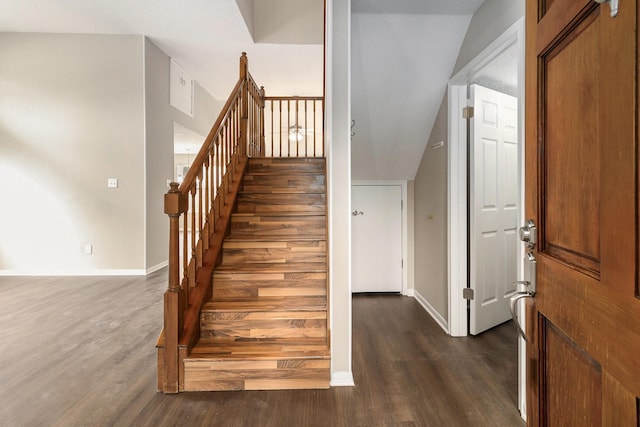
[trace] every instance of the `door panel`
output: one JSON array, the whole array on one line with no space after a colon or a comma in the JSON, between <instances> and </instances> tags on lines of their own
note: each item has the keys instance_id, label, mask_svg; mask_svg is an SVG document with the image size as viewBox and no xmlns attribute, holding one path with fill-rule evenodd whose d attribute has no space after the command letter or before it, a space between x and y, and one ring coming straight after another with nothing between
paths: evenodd
<instances>
[{"instance_id":1,"label":"door panel","mask_svg":"<svg viewBox=\"0 0 640 427\"><path fill-rule=\"evenodd\" d=\"M619 16L611 18L609 5L586 0L527 1L526 176L526 215L538 223L539 243L533 251L537 261L537 290L535 301L527 304L528 335L527 416L531 425L595 425L638 426L638 400L640 388L640 300L636 297L638 288L638 84L638 8L636 0L620 0Z\"/></svg>"},{"instance_id":2,"label":"door panel","mask_svg":"<svg viewBox=\"0 0 640 427\"><path fill-rule=\"evenodd\" d=\"M352 292L402 292L402 187L398 185L352 185L352 206L357 215L352 216Z\"/></svg>"},{"instance_id":3,"label":"door panel","mask_svg":"<svg viewBox=\"0 0 640 427\"><path fill-rule=\"evenodd\" d=\"M475 116L470 122L470 176L471 182L470 211L470 286L475 291L470 310L470 333L476 335L509 319L509 300L516 289L511 285L517 278L517 232L518 188L517 98L477 85L471 85L470 90Z\"/></svg>"},{"instance_id":4,"label":"door panel","mask_svg":"<svg viewBox=\"0 0 640 427\"><path fill-rule=\"evenodd\" d=\"M546 367L544 374L543 382L547 391L545 405L546 421L548 425L581 426L592 426L600 424L602 400L602 388L601 367L589 355L575 345L572 340L555 327L548 320L543 323L544 345L543 361ZM564 390L579 389L580 393L565 393Z\"/></svg>"}]
</instances>

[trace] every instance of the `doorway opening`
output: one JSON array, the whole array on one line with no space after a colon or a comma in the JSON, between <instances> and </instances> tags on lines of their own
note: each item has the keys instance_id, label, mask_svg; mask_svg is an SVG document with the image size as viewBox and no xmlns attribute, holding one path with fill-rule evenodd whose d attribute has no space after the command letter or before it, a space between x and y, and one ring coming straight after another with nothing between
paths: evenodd
<instances>
[{"instance_id":1,"label":"doorway opening","mask_svg":"<svg viewBox=\"0 0 640 427\"><path fill-rule=\"evenodd\" d=\"M462 114L463 109L469 105L469 85L477 84L511 94L517 97L517 180L517 224L524 223L524 55L525 48L524 31L524 19L520 19L453 77L449 80L449 133L450 145L448 157L448 268L449 334L454 337L467 336L469 332L468 325L469 319L467 293L463 290L467 287L470 272L468 268L471 254L468 236L469 228L468 208L470 191L468 168L469 151L467 147L468 123ZM525 415L525 348L524 343L521 339L518 345L518 405L521 413ZM515 256L517 277L521 278L523 274L523 245L515 244Z\"/></svg>"}]
</instances>

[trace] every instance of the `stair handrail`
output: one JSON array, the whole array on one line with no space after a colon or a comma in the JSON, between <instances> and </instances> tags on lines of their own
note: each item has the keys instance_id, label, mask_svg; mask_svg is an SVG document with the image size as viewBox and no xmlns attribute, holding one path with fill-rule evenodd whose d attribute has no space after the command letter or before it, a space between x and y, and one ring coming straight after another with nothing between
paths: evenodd
<instances>
[{"instance_id":1,"label":"stair handrail","mask_svg":"<svg viewBox=\"0 0 640 427\"><path fill-rule=\"evenodd\" d=\"M248 156L264 155L264 87L259 88L248 71L248 59L244 51L240 59L240 77L184 178L182 183L170 182L170 190L164 195L164 211L169 217L169 260L168 287L164 295L164 328L158 340L158 389L166 393L176 393L182 389L181 361L199 338L199 317L201 308L211 296L211 279L214 268L220 257L222 242L228 229L230 217L247 161Z\"/></svg>"}]
</instances>

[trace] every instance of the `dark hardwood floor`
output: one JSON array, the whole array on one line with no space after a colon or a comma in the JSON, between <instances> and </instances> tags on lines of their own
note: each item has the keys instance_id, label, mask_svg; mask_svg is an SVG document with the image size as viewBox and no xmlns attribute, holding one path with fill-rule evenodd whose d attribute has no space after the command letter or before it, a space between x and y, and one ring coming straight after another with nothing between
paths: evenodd
<instances>
[{"instance_id":1,"label":"dark hardwood floor","mask_svg":"<svg viewBox=\"0 0 640 427\"><path fill-rule=\"evenodd\" d=\"M355 296L353 307L353 368L356 387L336 387L326 390L250 392L199 392L165 395L156 392L156 355L154 345L162 323L162 295L166 285L166 271L161 271L145 277L0 277L0 426L208 426L524 426L517 411L516 354L516 336L511 324L504 324L478 337L448 338L414 299L397 296Z\"/></svg>"}]
</instances>

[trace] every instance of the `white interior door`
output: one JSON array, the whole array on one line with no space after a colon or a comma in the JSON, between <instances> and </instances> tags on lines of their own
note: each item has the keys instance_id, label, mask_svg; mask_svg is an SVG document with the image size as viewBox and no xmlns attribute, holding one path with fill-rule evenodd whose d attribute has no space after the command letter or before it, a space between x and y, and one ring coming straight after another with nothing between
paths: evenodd
<instances>
[{"instance_id":1,"label":"white interior door","mask_svg":"<svg viewBox=\"0 0 640 427\"><path fill-rule=\"evenodd\" d=\"M402 292L402 185L352 185L352 292Z\"/></svg>"},{"instance_id":2,"label":"white interior door","mask_svg":"<svg viewBox=\"0 0 640 427\"><path fill-rule=\"evenodd\" d=\"M470 85L470 91L474 114L470 124L470 190L469 213L470 221L469 236L470 256L469 260L470 286L474 291L474 297L470 305L470 333L475 335L510 319L509 300L515 289L511 284L517 280L517 218L519 200L518 187L518 165L517 98L476 85Z\"/></svg>"}]
</instances>

